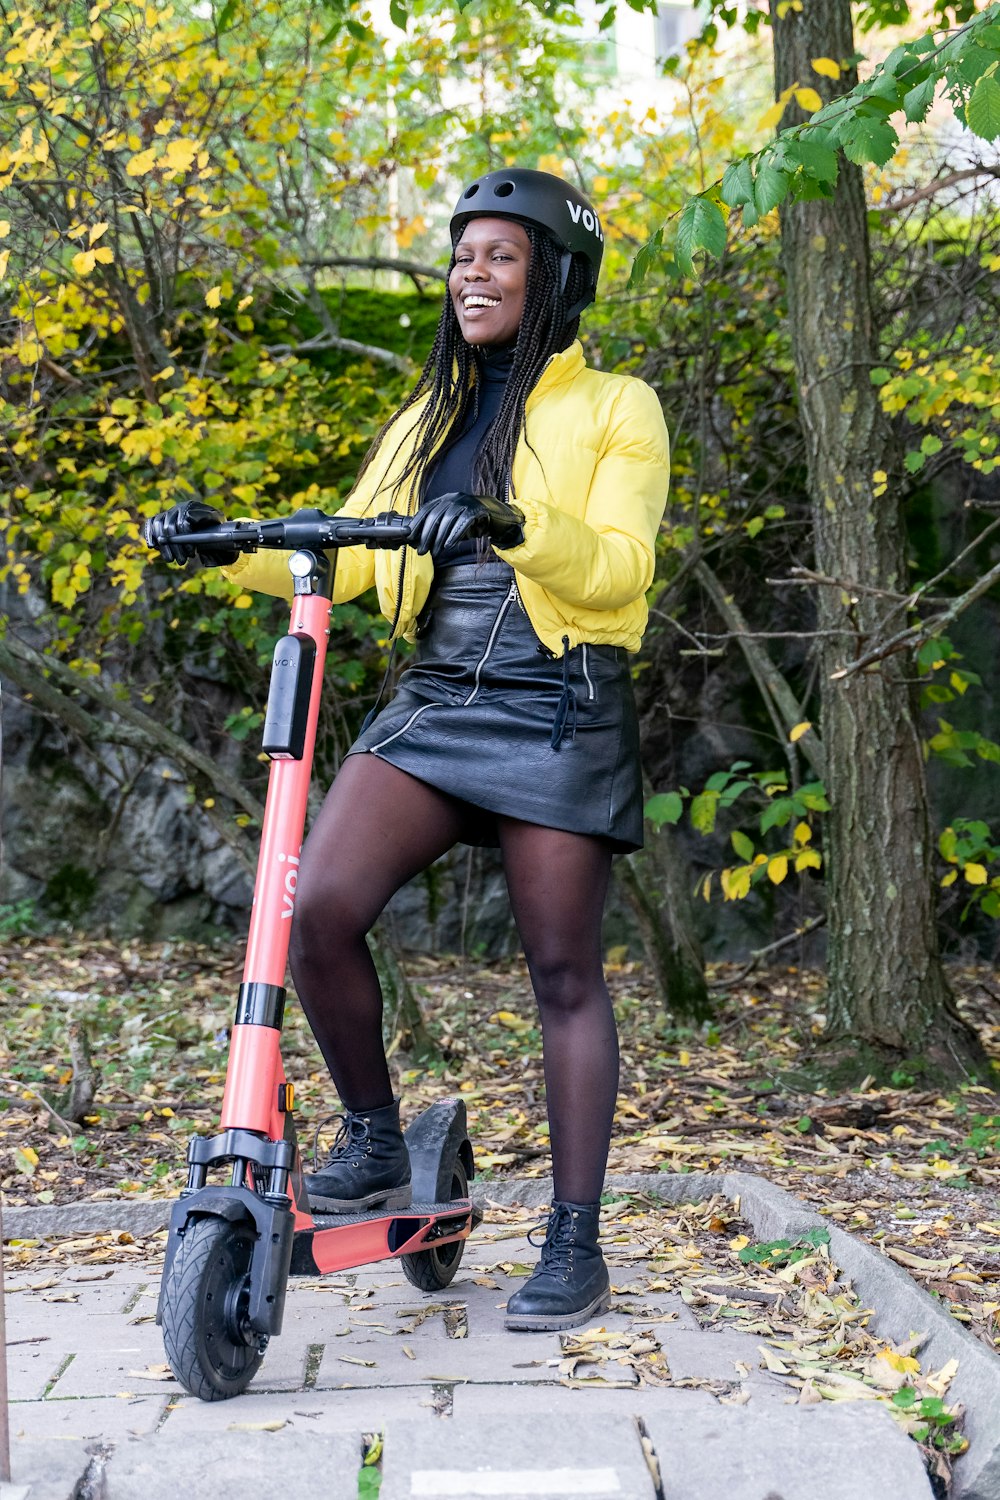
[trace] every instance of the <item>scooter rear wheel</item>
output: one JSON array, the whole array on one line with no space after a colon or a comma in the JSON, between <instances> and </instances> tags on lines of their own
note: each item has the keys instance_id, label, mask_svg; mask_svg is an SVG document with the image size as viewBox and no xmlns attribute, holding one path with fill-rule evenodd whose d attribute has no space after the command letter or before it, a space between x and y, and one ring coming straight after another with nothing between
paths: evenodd
<instances>
[{"instance_id":1,"label":"scooter rear wheel","mask_svg":"<svg viewBox=\"0 0 1000 1500\"><path fill-rule=\"evenodd\" d=\"M405 1275L411 1284L421 1290L429 1292L442 1290L452 1282L461 1262L465 1241L461 1239L399 1257ZM449 1200L468 1197L468 1182L465 1170L460 1160L456 1159L453 1168L453 1175Z\"/></svg>"},{"instance_id":2,"label":"scooter rear wheel","mask_svg":"<svg viewBox=\"0 0 1000 1500\"><path fill-rule=\"evenodd\" d=\"M255 1236L251 1226L209 1216L188 1225L175 1257L164 1295L162 1323L166 1356L175 1376L189 1393L205 1401L219 1401L242 1393L262 1363L267 1337L254 1332L249 1326L249 1271Z\"/></svg>"}]
</instances>

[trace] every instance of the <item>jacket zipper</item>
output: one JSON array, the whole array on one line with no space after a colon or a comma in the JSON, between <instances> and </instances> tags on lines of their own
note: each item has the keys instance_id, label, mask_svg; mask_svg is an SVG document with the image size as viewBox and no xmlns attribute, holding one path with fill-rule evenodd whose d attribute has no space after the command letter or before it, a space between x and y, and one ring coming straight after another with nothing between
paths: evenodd
<instances>
[{"instance_id":1,"label":"jacket zipper","mask_svg":"<svg viewBox=\"0 0 1000 1500\"><path fill-rule=\"evenodd\" d=\"M594 700L595 696L594 686L589 671L588 647L587 643L583 643L581 648L582 654L582 668L584 677L587 683L588 692L587 695L589 701Z\"/></svg>"},{"instance_id":2,"label":"jacket zipper","mask_svg":"<svg viewBox=\"0 0 1000 1500\"><path fill-rule=\"evenodd\" d=\"M504 619L511 605L518 597L518 592L516 580L511 583L509 590L498 611L490 631L483 654L479 660L475 669L473 690L464 702L463 707L471 705L480 690L482 670L492 651L498 634Z\"/></svg>"},{"instance_id":3,"label":"jacket zipper","mask_svg":"<svg viewBox=\"0 0 1000 1500\"><path fill-rule=\"evenodd\" d=\"M473 690L461 706L470 706L480 690L482 669L491 654L504 619L511 605L518 596L516 580L511 583L508 593L501 604L490 630L484 651L477 664L475 669ZM419 717L433 707L444 706L434 703L423 705L412 713L401 727L383 741L369 747L369 753L377 752L408 731Z\"/></svg>"}]
</instances>

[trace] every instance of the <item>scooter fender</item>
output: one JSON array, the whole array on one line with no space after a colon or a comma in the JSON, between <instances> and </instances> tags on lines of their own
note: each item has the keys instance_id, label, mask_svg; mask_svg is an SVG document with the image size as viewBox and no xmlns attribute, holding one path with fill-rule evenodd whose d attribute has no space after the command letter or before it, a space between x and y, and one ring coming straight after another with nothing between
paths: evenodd
<instances>
[{"instance_id":1,"label":"scooter fender","mask_svg":"<svg viewBox=\"0 0 1000 1500\"><path fill-rule=\"evenodd\" d=\"M413 1202L420 1204L439 1203L451 1200L453 1170L456 1159L461 1161L469 1181L474 1177L474 1162L472 1148L468 1136L466 1102L460 1098L448 1098L437 1101L425 1110L412 1123L403 1135L410 1158Z\"/></svg>"},{"instance_id":2,"label":"scooter fender","mask_svg":"<svg viewBox=\"0 0 1000 1500\"><path fill-rule=\"evenodd\" d=\"M206 1187L180 1199L172 1209L156 1317L157 1324L161 1324L164 1294L175 1257L189 1223L201 1218L218 1217L234 1223L245 1222L253 1225L257 1236L250 1267L249 1321L254 1332L276 1336L281 1330L294 1232L294 1217L287 1199L284 1204L268 1202L248 1189L240 1187Z\"/></svg>"}]
</instances>

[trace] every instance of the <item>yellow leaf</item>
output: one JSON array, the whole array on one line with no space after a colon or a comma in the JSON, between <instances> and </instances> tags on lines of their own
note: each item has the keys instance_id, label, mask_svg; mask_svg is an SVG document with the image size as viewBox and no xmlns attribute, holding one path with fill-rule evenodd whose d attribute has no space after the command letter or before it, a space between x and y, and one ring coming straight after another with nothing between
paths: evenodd
<instances>
[{"instance_id":1,"label":"yellow leaf","mask_svg":"<svg viewBox=\"0 0 1000 1500\"><path fill-rule=\"evenodd\" d=\"M837 80L839 80L841 73L840 65L832 59L826 56L810 60L813 70L822 76Z\"/></svg>"},{"instance_id":2,"label":"yellow leaf","mask_svg":"<svg viewBox=\"0 0 1000 1500\"><path fill-rule=\"evenodd\" d=\"M966 881L972 885L981 885L987 883L987 869L981 864L973 862L965 865L963 871Z\"/></svg>"},{"instance_id":3,"label":"yellow leaf","mask_svg":"<svg viewBox=\"0 0 1000 1500\"><path fill-rule=\"evenodd\" d=\"M806 822L801 822L796 825L794 832L794 839L796 843L804 845L811 840L811 829Z\"/></svg>"},{"instance_id":4,"label":"yellow leaf","mask_svg":"<svg viewBox=\"0 0 1000 1500\"><path fill-rule=\"evenodd\" d=\"M20 1151L21 1155L29 1161L33 1166L37 1166L39 1162L39 1158L37 1152L30 1146L21 1146Z\"/></svg>"},{"instance_id":5,"label":"yellow leaf","mask_svg":"<svg viewBox=\"0 0 1000 1500\"><path fill-rule=\"evenodd\" d=\"M802 87L795 90L795 98L801 108L809 112L814 112L822 107L822 100L817 91L810 87Z\"/></svg>"},{"instance_id":6,"label":"yellow leaf","mask_svg":"<svg viewBox=\"0 0 1000 1500\"><path fill-rule=\"evenodd\" d=\"M156 158L155 147L151 147L146 150L132 156L126 166L126 173L131 177L143 176L151 170L155 164Z\"/></svg>"},{"instance_id":7,"label":"yellow leaf","mask_svg":"<svg viewBox=\"0 0 1000 1500\"><path fill-rule=\"evenodd\" d=\"M4 250L0 252L0 281L2 281L6 275L7 267L10 255L10 250Z\"/></svg>"},{"instance_id":8,"label":"yellow leaf","mask_svg":"<svg viewBox=\"0 0 1000 1500\"><path fill-rule=\"evenodd\" d=\"M0 220L0 239L5 238L9 235L11 226L9 220Z\"/></svg>"},{"instance_id":9,"label":"yellow leaf","mask_svg":"<svg viewBox=\"0 0 1000 1500\"><path fill-rule=\"evenodd\" d=\"M112 263L114 258L113 252L109 247L103 246L91 252L98 263Z\"/></svg>"},{"instance_id":10,"label":"yellow leaf","mask_svg":"<svg viewBox=\"0 0 1000 1500\"><path fill-rule=\"evenodd\" d=\"M816 849L806 848L795 857L795 869L797 873L807 868L821 868L822 860L820 853Z\"/></svg>"},{"instance_id":11,"label":"yellow leaf","mask_svg":"<svg viewBox=\"0 0 1000 1500\"><path fill-rule=\"evenodd\" d=\"M205 298L206 305L211 308L215 308L220 305L221 297L221 286L214 286L206 293Z\"/></svg>"},{"instance_id":12,"label":"yellow leaf","mask_svg":"<svg viewBox=\"0 0 1000 1500\"><path fill-rule=\"evenodd\" d=\"M170 141L166 148L164 162L169 169L176 172L182 172L189 169L198 151L197 142L186 138L178 138Z\"/></svg>"},{"instance_id":13,"label":"yellow leaf","mask_svg":"<svg viewBox=\"0 0 1000 1500\"><path fill-rule=\"evenodd\" d=\"M737 1252L743 1249L750 1244L750 1240L748 1236L741 1234L728 1242L730 1249Z\"/></svg>"},{"instance_id":14,"label":"yellow leaf","mask_svg":"<svg viewBox=\"0 0 1000 1500\"><path fill-rule=\"evenodd\" d=\"M73 257L71 263L75 272L82 277L88 275L96 263L96 251L80 251Z\"/></svg>"},{"instance_id":15,"label":"yellow leaf","mask_svg":"<svg viewBox=\"0 0 1000 1500\"><path fill-rule=\"evenodd\" d=\"M685 1067L689 1066L691 1061L690 1054L687 1050L681 1050L678 1054L678 1061L681 1066Z\"/></svg>"},{"instance_id":16,"label":"yellow leaf","mask_svg":"<svg viewBox=\"0 0 1000 1500\"><path fill-rule=\"evenodd\" d=\"M877 1358L884 1361L892 1369L898 1373L904 1374L913 1373L919 1373L920 1367L919 1361L914 1357L901 1355L889 1347L878 1352Z\"/></svg>"},{"instance_id":17,"label":"yellow leaf","mask_svg":"<svg viewBox=\"0 0 1000 1500\"><path fill-rule=\"evenodd\" d=\"M786 877L788 869L788 858L782 854L769 859L767 870L767 874L770 881L776 885L781 883Z\"/></svg>"},{"instance_id":18,"label":"yellow leaf","mask_svg":"<svg viewBox=\"0 0 1000 1500\"><path fill-rule=\"evenodd\" d=\"M940 883L942 888L946 888L950 886L957 880L958 874L957 869L952 869L943 877Z\"/></svg>"},{"instance_id":19,"label":"yellow leaf","mask_svg":"<svg viewBox=\"0 0 1000 1500\"><path fill-rule=\"evenodd\" d=\"M253 603L253 595L246 593L242 593L233 601L233 607L239 609L246 609L251 607Z\"/></svg>"},{"instance_id":20,"label":"yellow leaf","mask_svg":"<svg viewBox=\"0 0 1000 1500\"><path fill-rule=\"evenodd\" d=\"M92 247L98 239L102 237L109 227L108 221L104 221L92 226L89 230L88 244Z\"/></svg>"},{"instance_id":21,"label":"yellow leaf","mask_svg":"<svg viewBox=\"0 0 1000 1500\"><path fill-rule=\"evenodd\" d=\"M787 100L783 98L775 102L760 118L757 123L757 128L762 131L772 130L778 125L786 108Z\"/></svg>"},{"instance_id":22,"label":"yellow leaf","mask_svg":"<svg viewBox=\"0 0 1000 1500\"><path fill-rule=\"evenodd\" d=\"M793 727L789 734L789 739L792 743L796 743L800 738L812 728L812 721L802 721Z\"/></svg>"}]
</instances>

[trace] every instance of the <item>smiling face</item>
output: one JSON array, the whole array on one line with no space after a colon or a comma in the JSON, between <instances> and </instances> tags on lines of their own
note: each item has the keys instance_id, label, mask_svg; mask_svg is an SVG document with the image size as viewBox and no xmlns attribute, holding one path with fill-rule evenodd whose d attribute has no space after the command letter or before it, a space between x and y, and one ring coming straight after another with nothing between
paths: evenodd
<instances>
[{"instance_id":1,"label":"smiling face","mask_svg":"<svg viewBox=\"0 0 1000 1500\"><path fill-rule=\"evenodd\" d=\"M505 344L516 338L524 307L531 246L527 232L520 224L502 219L485 217L471 220L466 225L456 248L456 261L449 278L449 289L462 335L468 344L478 346Z\"/></svg>"}]
</instances>

